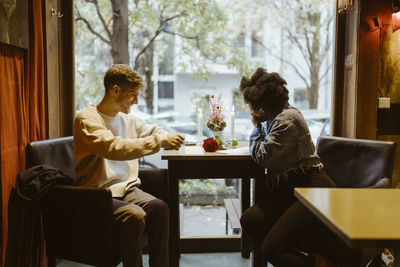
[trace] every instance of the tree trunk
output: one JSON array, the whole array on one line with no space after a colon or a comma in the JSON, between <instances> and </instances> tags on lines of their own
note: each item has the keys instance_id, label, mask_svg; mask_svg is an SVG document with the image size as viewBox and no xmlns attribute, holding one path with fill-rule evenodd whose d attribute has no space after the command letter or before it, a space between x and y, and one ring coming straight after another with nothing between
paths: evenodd
<instances>
[{"instance_id":1,"label":"tree trunk","mask_svg":"<svg viewBox=\"0 0 400 267\"><path fill-rule=\"evenodd\" d=\"M318 98L319 80L318 78L316 79L312 77L311 80L311 85L309 89L308 88L309 104L309 108L312 109L317 109L318 107Z\"/></svg>"},{"instance_id":2,"label":"tree trunk","mask_svg":"<svg viewBox=\"0 0 400 267\"><path fill-rule=\"evenodd\" d=\"M319 76L321 67L320 48L321 44L320 43L320 26L321 28L320 19L321 15L318 13L311 16L312 25L315 25L316 29L313 33L312 46L312 51L310 57L311 66L310 69L310 76L311 84L309 88L307 88L308 92L309 104L310 109L318 109L319 86L320 85Z\"/></svg>"},{"instance_id":3,"label":"tree trunk","mask_svg":"<svg viewBox=\"0 0 400 267\"><path fill-rule=\"evenodd\" d=\"M154 98L154 83L152 79L153 69L152 71L152 66L150 67L148 71L145 72L145 75L147 83L147 88L145 92L145 98L147 109L149 114L153 114L154 112L153 100ZM152 54L151 57L152 59Z\"/></svg>"},{"instance_id":4,"label":"tree trunk","mask_svg":"<svg viewBox=\"0 0 400 267\"><path fill-rule=\"evenodd\" d=\"M111 41L111 55L113 59L113 64L129 64L130 61L128 45L129 42L128 37L128 0L111 0L113 16L113 23Z\"/></svg>"},{"instance_id":5,"label":"tree trunk","mask_svg":"<svg viewBox=\"0 0 400 267\"><path fill-rule=\"evenodd\" d=\"M144 96L148 113L153 115L154 109L153 103L154 95L154 83L152 79L153 73L153 62L154 52L155 46L154 48L154 43L151 43L144 53L139 57L137 67L135 64L135 70L144 75L146 80L147 86L146 90L144 92ZM141 39L148 39L150 35L148 31L140 33Z\"/></svg>"}]
</instances>

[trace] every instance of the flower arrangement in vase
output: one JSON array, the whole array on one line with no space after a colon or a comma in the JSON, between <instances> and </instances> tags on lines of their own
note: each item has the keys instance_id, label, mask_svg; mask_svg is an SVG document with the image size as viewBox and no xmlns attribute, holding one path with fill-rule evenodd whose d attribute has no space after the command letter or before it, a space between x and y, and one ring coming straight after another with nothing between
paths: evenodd
<instances>
[{"instance_id":1,"label":"flower arrangement in vase","mask_svg":"<svg viewBox=\"0 0 400 267\"><path fill-rule=\"evenodd\" d=\"M226 149L226 147L223 140L223 134L222 132L226 126L226 123L223 116L222 111L222 93L219 93L218 97L217 98L215 94L211 94L209 98L210 112L208 116L207 127L213 132L215 141L216 141L219 146L217 149L222 150Z\"/></svg>"},{"instance_id":2,"label":"flower arrangement in vase","mask_svg":"<svg viewBox=\"0 0 400 267\"><path fill-rule=\"evenodd\" d=\"M215 94L213 94L209 97L210 113L208 117L207 126L211 131L215 132L219 132L223 131L226 126L226 123L223 116L222 111L222 93L219 93L218 97L217 98Z\"/></svg>"}]
</instances>

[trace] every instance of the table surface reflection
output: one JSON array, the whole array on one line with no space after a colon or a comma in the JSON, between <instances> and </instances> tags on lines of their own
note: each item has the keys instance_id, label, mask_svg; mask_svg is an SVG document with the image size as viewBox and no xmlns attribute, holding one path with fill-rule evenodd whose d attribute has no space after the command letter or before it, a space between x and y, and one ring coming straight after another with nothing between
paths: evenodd
<instances>
[{"instance_id":1,"label":"table surface reflection","mask_svg":"<svg viewBox=\"0 0 400 267\"><path fill-rule=\"evenodd\" d=\"M356 247L400 247L400 190L396 189L340 188L296 188L295 193L296 197L332 230L346 242L349 246Z\"/></svg>"},{"instance_id":2,"label":"table surface reflection","mask_svg":"<svg viewBox=\"0 0 400 267\"><path fill-rule=\"evenodd\" d=\"M242 141L237 143L239 145L226 150L219 150L215 152L205 152L202 146L198 145L188 146L183 146L178 150L164 150L161 158L164 160L183 160L214 159L247 159L251 160L249 153L248 145L248 141Z\"/></svg>"}]
</instances>

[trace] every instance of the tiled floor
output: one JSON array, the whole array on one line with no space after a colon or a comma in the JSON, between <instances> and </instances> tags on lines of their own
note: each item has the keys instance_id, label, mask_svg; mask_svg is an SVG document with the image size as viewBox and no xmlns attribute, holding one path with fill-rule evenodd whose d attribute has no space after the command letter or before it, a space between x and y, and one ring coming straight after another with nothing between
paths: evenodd
<instances>
[{"instance_id":1,"label":"tiled floor","mask_svg":"<svg viewBox=\"0 0 400 267\"><path fill-rule=\"evenodd\" d=\"M225 235L226 219L226 211L224 206L214 206L210 205L208 206L186 206L181 209L181 215L183 213L183 219L181 222L181 232L183 236L221 236ZM229 224L228 225L228 233L232 234Z\"/></svg>"},{"instance_id":2,"label":"tiled floor","mask_svg":"<svg viewBox=\"0 0 400 267\"><path fill-rule=\"evenodd\" d=\"M252 262L248 259L245 259L241 257L240 253L209 253L205 254L201 253L202 254L182 254L180 261L180 267L205 267L203 266L212 267L250 267ZM70 262L65 261L58 263L57 267L90 267L86 265ZM147 255L144 255L144 267L148 267L147 259L148 259ZM118 267L123 267L121 263Z\"/></svg>"}]
</instances>

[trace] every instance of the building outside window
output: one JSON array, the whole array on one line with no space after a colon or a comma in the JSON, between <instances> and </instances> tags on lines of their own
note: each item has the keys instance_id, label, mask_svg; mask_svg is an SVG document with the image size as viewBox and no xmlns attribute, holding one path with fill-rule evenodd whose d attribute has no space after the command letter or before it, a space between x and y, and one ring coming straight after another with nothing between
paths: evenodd
<instances>
[{"instance_id":1,"label":"building outside window","mask_svg":"<svg viewBox=\"0 0 400 267\"><path fill-rule=\"evenodd\" d=\"M167 111L171 111L175 108L173 107L174 91L174 82L172 81L159 81L158 84L158 111L161 112Z\"/></svg>"}]
</instances>

